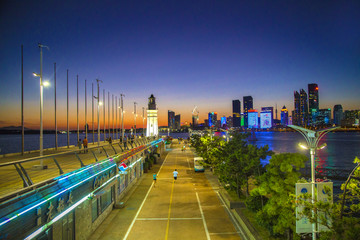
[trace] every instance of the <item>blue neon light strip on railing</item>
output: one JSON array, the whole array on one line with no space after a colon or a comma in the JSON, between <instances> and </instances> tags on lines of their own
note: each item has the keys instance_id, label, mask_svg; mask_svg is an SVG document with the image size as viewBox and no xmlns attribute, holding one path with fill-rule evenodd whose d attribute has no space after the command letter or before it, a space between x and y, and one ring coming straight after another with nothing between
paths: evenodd
<instances>
[{"instance_id":1,"label":"blue neon light strip on railing","mask_svg":"<svg viewBox=\"0 0 360 240\"><path fill-rule=\"evenodd\" d=\"M44 200L37 204L27 209L20 213L16 214L10 218L0 223L0 227L5 224L20 216L33 209L43 204L44 203L48 202L52 199L75 187L92 178L111 168L116 167L116 164L113 164L107 168L85 179L68 188L66 188L60 192L50 197L46 200Z\"/></svg>"},{"instance_id":2,"label":"blue neon light strip on railing","mask_svg":"<svg viewBox=\"0 0 360 240\"><path fill-rule=\"evenodd\" d=\"M94 177L113 167L117 167L116 166L115 162L114 164L99 172L69 187L50 197L46 200L44 200L37 204L11 217L0 223L0 227L10 222L20 216L45 203L62 194L67 191L68 191ZM89 169L97 166L101 164L101 165L110 161L115 161L113 160L115 159L111 158L109 159L101 162L96 165L92 165L83 169L78 172L65 176L60 176L60 178L55 178L56 180L61 181L70 177L78 174ZM90 195L86 195L83 199L80 200L76 206L72 205L69 209L73 209L74 208L81 203L80 201L85 201L88 197ZM154 145L162 141L162 139L158 139L160 140L155 141L149 144ZM48 223L37 231L41 230L40 231L39 233L40 233L42 228L50 224L50 225L55 221L53 220L52 221ZM55 218L53 218L58 220L60 215L63 216L65 215L62 213ZM131 164L131 167L137 162L141 160L141 157L140 159L135 162L135 163ZM110 180L107 181L107 182L102 185L107 184ZM149 148L148 146L147 148L143 150L145 150ZM110 179L114 179L114 177ZM119 176L119 173L118 175L115 176ZM116 158L119 156L115 157Z\"/></svg>"},{"instance_id":3,"label":"blue neon light strip on railing","mask_svg":"<svg viewBox=\"0 0 360 240\"><path fill-rule=\"evenodd\" d=\"M77 175L81 173L82 173L82 172L94 167L95 166L97 166L95 165L91 165L89 166L84 168L79 171L76 171L76 172L69 175L61 176L54 179L60 181L67 179L72 176ZM97 163L97 165L100 165L101 165L110 161L114 161L112 160L114 159L110 158L108 160L100 162L101 163Z\"/></svg>"},{"instance_id":4,"label":"blue neon light strip on railing","mask_svg":"<svg viewBox=\"0 0 360 240\"><path fill-rule=\"evenodd\" d=\"M38 229L27 237L24 239L28 240L32 239L45 230L51 225L59 220L64 216L75 208L82 203L92 196L95 191L93 191L67 209L63 212L57 216L52 220L48 223ZM114 179L120 175L118 174L116 175L104 183L98 188L100 188L104 187L106 185Z\"/></svg>"}]
</instances>

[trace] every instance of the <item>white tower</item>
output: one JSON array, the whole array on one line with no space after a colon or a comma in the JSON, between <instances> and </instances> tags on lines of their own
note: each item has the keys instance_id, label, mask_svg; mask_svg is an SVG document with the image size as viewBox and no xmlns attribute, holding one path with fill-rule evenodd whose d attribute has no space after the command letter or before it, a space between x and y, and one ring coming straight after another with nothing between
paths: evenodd
<instances>
[{"instance_id":1,"label":"white tower","mask_svg":"<svg viewBox=\"0 0 360 240\"><path fill-rule=\"evenodd\" d=\"M158 111L156 107L155 97L154 97L152 93L149 99L147 114L147 127L146 136L157 136L158 134L158 122L157 113Z\"/></svg>"}]
</instances>

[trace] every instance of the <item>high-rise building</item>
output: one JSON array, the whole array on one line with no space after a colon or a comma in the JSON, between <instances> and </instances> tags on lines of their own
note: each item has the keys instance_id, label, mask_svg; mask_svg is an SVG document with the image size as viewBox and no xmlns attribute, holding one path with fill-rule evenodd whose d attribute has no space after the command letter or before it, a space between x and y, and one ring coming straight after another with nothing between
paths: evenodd
<instances>
[{"instance_id":1,"label":"high-rise building","mask_svg":"<svg viewBox=\"0 0 360 240\"><path fill-rule=\"evenodd\" d=\"M273 109L275 108L271 107L262 107L261 110L261 112L271 112L271 117L270 115L271 119L271 127L274 127L274 111Z\"/></svg>"},{"instance_id":2,"label":"high-rise building","mask_svg":"<svg viewBox=\"0 0 360 240\"><path fill-rule=\"evenodd\" d=\"M341 126L351 127L358 126L359 126L360 112L360 110L345 110L344 113L344 117L341 122Z\"/></svg>"},{"instance_id":3,"label":"high-rise building","mask_svg":"<svg viewBox=\"0 0 360 240\"><path fill-rule=\"evenodd\" d=\"M174 112L170 110L168 110L168 127L171 131L172 130L175 128L175 112Z\"/></svg>"},{"instance_id":4,"label":"high-rise building","mask_svg":"<svg viewBox=\"0 0 360 240\"><path fill-rule=\"evenodd\" d=\"M227 121L226 116L222 116L224 117L221 117L221 122L220 127L223 128L227 128L227 123L226 119Z\"/></svg>"},{"instance_id":5,"label":"high-rise building","mask_svg":"<svg viewBox=\"0 0 360 240\"><path fill-rule=\"evenodd\" d=\"M307 98L307 94L304 89L301 89L300 92L300 126L307 126L308 124L308 109Z\"/></svg>"},{"instance_id":6,"label":"high-rise building","mask_svg":"<svg viewBox=\"0 0 360 240\"><path fill-rule=\"evenodd\" d=\"M233 127L233 118L234 117L230 116L228 117L227 118L227 127L229 128Z\"/></svg>"},{"instance_id":7,"label":"high-rise building","mask_svg":"<svg viewBox=\"0 0 360 240\"><path fill-rule=\"evenodd\" d=\"M294 109L292 115L293 124L296 125L301 125L300 118L300 95L298 91L294 91Z\"/></svg>"},{"instance_id":8,"label":"high-rise building","mask_svg":"<svg viewBox=\"0 0 360 240\"><path fill-rule=\"evenodd\" d=\"M181 128L181 118L180 114L176 115L175 116L175 122L174 126L175 124L175 129L178 130L182 129Z\"/></svg>"},{"instance_id":9,"label":"high-rise building","mask_svg":"<svg viewBox=\"0 0 360 240\"><path fill-rule=\"evenodd\" d=\"M158 135L158 122L157 115L158 109L157 111L156 105L155 98L153 94L152 93L148 100L147 120L147 129L146 136L154 136Z\"/></svg>"},{"instance_id":10,"label":"high-rise building","mask_svg":"<svg viewBox=\"0 0 360 240\"><path fill-rule=\"evenodd\" d=\"M248 128L248 111L253 109L253 100L252 96L244 96L243 99L244 118L244 127L247 128Z\"/></svg>"},{"instance_id":11,"label":"high-rise building","mask_svg":"<svg viewBox=\"0 0 360 240\"><path fill-rule=\"evenodd\" d=\"M214 112L213 118L213 122L215 126L216 127L220 127L220 124L217 119L217 112Z\"/></svg>"},{"instance_id":12,"label":"high-rise building","mask_svg":"<svg viewBox=\"0 0 360 240\"><path fill-rule=\"evenodd\" d=\"M210 127L214 127L213 116L214 112L209 112L208 115L208 126Z\"/></svg>"},{"instance_id":13,"label":"high-rise building","mask_svg":"<svg viewBox=\"0 0 360 240\"><path fill-rule=\"evenodd\" d=\"M257 110L251 109L249 110L248 111L248 128L258 128L258 114Z\"/></svg>"},{"instance_id":14,"label":"high-rise building","mask_svg":"<svg viewBox=\"0 0 360 240\"><path fill-rule=\"evenodd\" d=\"M333 111L333 117L334 121L332 122L336 125L339 126L341 125L341 121L343 118L343 110L342 105L338 104L339 105L335 105Z\"/></svg>"},{"instance_id":15,"label":"high-rise building","mask_svg":"<svg viewBox=\"0 0 360 240\"><path fill-rule=\"evenodd\" d=\"M209 120L208 119L204 119L204 127L208 127L209 125Z\"/></svg>"},{"instance_id":16,"label":"high-rise building","mask_svg":"<svg viewBox=\"0 0 360 240\"><path fill-rule=\"evenodd\" d=\"M308 101L309 107L309 123L312 124L315 120L317 113L319 110L319 102L318 85L314 83L310 84L308 84Z\"/></svg>"},{"instance_id":17,"label":"high-rise building","mask_svg":"<svg viewBox=\"0 0 360 240\"><path fill-rule=\"evenodd\" d=\"M269 111L264 110L266 111L261 111L260 116L260 128L265 129L271 128L272 126L272 122L273 116L272 118L272 113L273 112Z\"/></svg>"},{"instance_id":18,"label":"high-rise building","mask_svg":"<svg viewBox=\"0 0 360 240\"><path fill-rule=\"evenodd\" d=\"M283 126L287 126L289 122L288 110L287 109L285 106L285 104L281 110L281 125Z\"/></svg>"},{"instance_id":19,"label":"high-rise building","mask_svg":"<svg viewBox=\"0 0 360 240\"><path fill-rule=\"evenodd\" d=\"M330 108L328 109L319 109L316 116L315 123L314 125L318 126L322 126L331 124L331 110Z\"/></svg>"},{"instance_id":20,"label":"high-rise building","mask_svg":"<svg viewBox=\"0 0 360 240\"><path fill-rule=\"evenodd\" d=\"M208 115L208 121L209 125L207 126L212 127L218 127L217 120L217 112L209 112Z\"/></svg>"},{"instance_id":21,"label":"high-rise building","mask_svg":"<svg viewBox=\"0 0 360 240\"><path fill-rule=\"evenodd\" d=\"M199 123L198 121L199 119L199 115L198 117L199 112L197 108L197 106L195 106L192 112L192 125L193 127L197 127Z\"/></svg>"},{"instance_id":22,"label":"high-rise building","mask_svg":"<svg viewBox=\"0 0 360 240\"><path fill-rule=\"evenodd\" d=\"M240 100L233 100L232 102L233 118L233 127L238 128L240 128L241 120L241 116L240 118L241 112L241 104Z\"/></svg>"}]
</instances>

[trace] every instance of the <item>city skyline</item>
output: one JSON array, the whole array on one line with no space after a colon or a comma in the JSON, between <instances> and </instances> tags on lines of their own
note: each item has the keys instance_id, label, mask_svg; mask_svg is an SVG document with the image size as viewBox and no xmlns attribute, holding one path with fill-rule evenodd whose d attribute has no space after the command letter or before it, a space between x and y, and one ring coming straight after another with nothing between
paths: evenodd
<instances>
[{"instance_id":1,"label":"city skyline","mask_svg":"<svg viewBox=\"0 0 360 240\"><path fill-rule=\"evenodd\" d=\"M60 3L33 1L19 4L12 2L1 3L0 26L2 30L1 50L0 127L20 124L20 97L21 69L20 46L24 44L24 73L25 127L35 129L39 128L39 79L33 77L31 73L40 71L39 41L51 49L43 49L44 78L50 80L51 86L44 90L44 129L54 129L54 98L53 63L57 63L57 118L59 131L66 129L66 70L69 69L70 96L70 120L70 129L76 128L76 75L79 75L80 126L84 126L84 82L87 78L88 112L87 118L89 125L91 120L91 84L97 78L102 80L101 90L119 97L121 93L125 94L125 128L133 126L133 102L137 101L139 109L147 105L148 96L154 94L157 100L159 126L167 126L167 111L171 109L181 115L182 122L192 122L192 111L196 105L199 110L199 121L203 122L209 112L217 111L219 116L232 116L232 100L238 99L242 102L243 96L252 96L254 108L260 111L262 107L277 106L279 114L284 104L291 114L294 108L293 91L306 90L309 83L316 83L319 87L320 108L332 108L337 104L341 104L344 110L359 109L360 97L358 93L360 86L359 50L360 30L360 3L355 1L344 2L330 1L326 3L314 2L291 3L284 1L269 3L265 1L258 3L230 1L226 4L216 1L210 3L201 1L167 3L140 1L132 3L124 2L88 3L81 1L76 1ZM143 126L140 118L136 126Z\"/></svg>"}]
</instances>

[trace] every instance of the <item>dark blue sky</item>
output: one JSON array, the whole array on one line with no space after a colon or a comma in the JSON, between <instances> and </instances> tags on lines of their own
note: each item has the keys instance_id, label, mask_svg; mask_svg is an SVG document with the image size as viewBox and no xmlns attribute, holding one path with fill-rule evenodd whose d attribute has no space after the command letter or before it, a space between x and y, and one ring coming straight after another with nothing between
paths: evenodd
<instances>
[{"instance_id":1,"label":"dark blue sky","mask_svg":"<svg viewBox=\"0 0 360 240\"><path fill-rule=\"evenodd\" d=\"M167 109L182 114L182 122L191 120L191 111L196 104L199 108L201 122L209 111L217 111L220 116L231 114L231 100L253 95L255 109L277 104L279 111L284 104L289 110L293 110L293 91L303 88L307 91L307 83L319 84L320 108L333 108L333 104L342 104L345 109L360 109L360 1L137 1L2 1L0 9L0 22L1 36L0 41L1 87L0 126L20 124L20 45L24 44L25 121L30 128L38 127L39 105L39 81L30 74L40 70L38 42L48 46L51 50L44 50L44 77L53 82L53 63L57 62L57 83L59 124L64 125L66 118L66 68L70 71L71 116L76 117L76 74L79 74L81 115L84 116L84 79L88 79L88 94L91 88L91 81L100 78L104 83L100 86L112 94L124 93L128 125L133 122L132 110L134 101L138 102L138 110L146 106L148 98L152 92L157 98L161 126L167 122ZM53 126L53 108L54 90L53 85L44 91L45 101L45 126ZM91 105L89 93L87 105ZM88 120L92 115L89 110Z\"/></svg>"}]
</instances>

